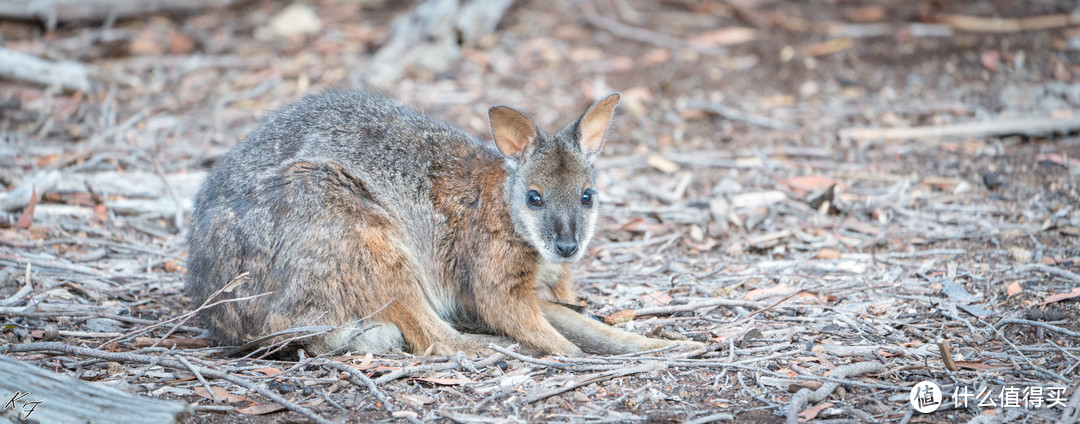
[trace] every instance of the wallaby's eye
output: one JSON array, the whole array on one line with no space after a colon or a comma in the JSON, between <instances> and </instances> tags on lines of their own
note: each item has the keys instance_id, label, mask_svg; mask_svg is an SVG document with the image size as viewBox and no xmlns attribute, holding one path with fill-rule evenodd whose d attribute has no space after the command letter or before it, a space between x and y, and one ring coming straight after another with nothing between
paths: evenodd
<instances>
[{"instance_id":1,"label":"wallaby's eye","mask_svg":"<svg viewBox=\"0 0 1080 424\"><path fill-rule=\"evenodd\" d=\"M586 189L583 193L581 198L581 202L583 206L588 207L592 207L595 195L595 191L591 189Z\"/></svg>"},{"instance_id":2,"label":"wallaby's eye","mask_svg":"<svg viewBox=\"0 0 1080 424\"><path fill-rule=\"evenodd\" d=\"M526 195L526 201L529 206L534 209L538 209L544 206L543 200L541 195L538 191L534 190L529 190Z\"/></svg>"}]
</instances>

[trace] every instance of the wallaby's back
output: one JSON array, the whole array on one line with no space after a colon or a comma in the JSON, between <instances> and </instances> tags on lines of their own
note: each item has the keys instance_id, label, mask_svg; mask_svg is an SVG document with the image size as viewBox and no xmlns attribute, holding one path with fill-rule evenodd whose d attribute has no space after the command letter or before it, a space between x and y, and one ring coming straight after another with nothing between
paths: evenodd
<instances>
[{"instance_id":1,"label":"wallaby's back","mask_svg":"<svg viewBox=\"0 0 1080 424\"><path fill-rule=\"evenodd\" d=\"M234 345L266 333L267 329L260 312L286 308L289 283L301 278L286 262L312 261L307 270L334 263L333 251L320 252L333 244L347 244L336 231L342 220L352 219L347 212L363 210L365 221L380 220L414 230L400 233L397 242L432 251L430 240L438 237L430 202L433 169L457 161L460 154L496 163L499 155L454 127L415 112L394 99L379 94L351 91L333 91L310 97L268 115L260 128L218 162L197 195L190 240L188 293L198 305L241 272L249 272L253 281L242 286L239 292L249 296L274 292L247 302L253 306L220 305L206 314L215 338ZM357 195L332 201L334 191L310 191L313 187L297 187L296 176L305 173L315 174L307 181L340 186ZM287 243L313 250L314 258L286 256ZM326 307L309 305L319 311ZM332 305L341 300L329 298ZM315 318L311 324L324 322Z\"/></svg>"}]
</instances>

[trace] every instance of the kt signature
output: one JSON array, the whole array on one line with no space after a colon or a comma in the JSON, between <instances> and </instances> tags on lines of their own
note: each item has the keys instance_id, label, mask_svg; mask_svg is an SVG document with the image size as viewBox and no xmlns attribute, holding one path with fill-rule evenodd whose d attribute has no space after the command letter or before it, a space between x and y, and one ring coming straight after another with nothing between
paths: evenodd
<instances>
[{"instance_id":1,"label":"kt signature","mask_svg":"<svg viewBox=\"0 0 1080 424\"><path fill-rule=\"evenodd\" d=\"M38 405L42 404L44 401L39 400L33 401L28 400L24 401L22 399L29 395L31 392L24 392L16 391L5 405L3 409L6 410L11 409L18 410L16 403L22 401L22 407L21 409L22 413L20 417L21 420L26 420L34 413Z\"/></svg>"}]
</instances>

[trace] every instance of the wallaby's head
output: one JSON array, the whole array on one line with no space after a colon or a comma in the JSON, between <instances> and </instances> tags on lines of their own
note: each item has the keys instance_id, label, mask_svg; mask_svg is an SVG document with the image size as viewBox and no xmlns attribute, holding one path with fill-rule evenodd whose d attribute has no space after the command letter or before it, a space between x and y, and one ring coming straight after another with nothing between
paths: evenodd
<instances>
[{"instance_id":1,"label":"wallaby's head","mask_svg":"<svg viewBox=\"0 0 1080 424\"><path fill-rule=\"evenodd\" d=\"M539 131L531 119L522 113L505 106L496 106L489 110L491 129L497 147L504 154L508 177L504 185L505 196L516 231L532 244L547 261L554 262L571 262L580 259L593 235L598 214L598 193L594 183L593 163L603 145L609 123L620 96L612 94L594 104L576 121L553 136L548 136Z\"/></svg>"}]
</instances>

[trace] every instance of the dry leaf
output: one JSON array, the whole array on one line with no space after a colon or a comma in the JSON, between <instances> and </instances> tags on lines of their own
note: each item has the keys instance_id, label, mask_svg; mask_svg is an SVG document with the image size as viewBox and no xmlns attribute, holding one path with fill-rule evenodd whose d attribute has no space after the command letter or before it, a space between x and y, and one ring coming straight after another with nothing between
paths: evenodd
<instances>
[{"instance_id":1,"label":"dry leaf","mask_svg":"<svg viewBox=\"0 0 1080 424\"><path fill-rule=\"evenodd\" d=\"M791 383L788 388L788 392L795 393L804 388L810 390L816 390L822 387L823 383L816 381L803 381L805 382Z\"/></svg>"},{"instance_id":2,"label":"dry leaf","mask_svg":"<svg viewBox=\"0 0 1080 424\"><path fill-rule=\"evenodd\" d=\"M799 412L799 422L805 422L816 418L819 413L825 409L834 406L834 403L829 402L825 402Z\"/></svg>"},{"instance_id":3,"label":"dry leaf","mask_svg":"<svg viewBox=\"0 0 1080 424\"><path fill-rule=\"evenodd\" d=\"M408 394L402 394L401 398L412 404L416 406L420 406L430 404L436 400L428 396Z\"/></svg>"},{"instance_id":4,"label":"dry leaf","mask_svg":"<svg viewBox=\"0 0 1080 424\"><path fill-rule=\"evenodd\" d=\"M646 159L647 163L656 169L668 174L676 172L680 169L678 164L668 159L658 155L649 155Z\"/></svg>"},{"instance_id":5,"label":"dry leaf","mask_svg":"<svg viewBox=\"0 0 1080 424\"><path fill-rule=\"evenodd\" d=\"M974 361L954 361L955 365L959 368L963 368L973 370L987 370L992 369L1001 368L1001 366L997 366L986 364L980 362Z\"/></svg>"},{"instance_id":6,"label":"dry leaf","mask_svg":"<svg viewBox=\"0 0 1080 424\"><path fill-rule=\"evenodd\" d=\"M93 206L94 218L99 222L106 222L108 219L108 210L107 206L103 203L98 203Z\"/></svg>"},{"instance_id":7,"label":"dry leaf","mask_svg":"<svg viewBox=\"0 0 1080 424\"><path fill-rule=\"evenodd\" d=\"M1006 291L1008 296L1013 296L1022 292L1023 289L1020 284L1019 280L1017 280L1007 286Z\"/></svg>"},{"instance_id":8,"label":"dry leaf","mask_svg":"<svg viewBox=\"0 0 1080 424\"><path fill-rule=\"evenodd\" d=\"M641 298L645 306L660 306L669 304L673 299L670 295L662 291L657 290L651 293L643 295Z\"/></svg>"},{"instance_id":9,"label":"dry leaf","mask_svg":"<svg viewBox=\"0 0 1080 424\"><path fill-rule=\"evenodd\" d=\"M1080 159L1076 158L1069 158L1059 154L1051 153L1049 154L1040 154L1036 156L1036 162L1042 162L1044 161L1053 163L1057 165L1069 167L1074 166L1080 166Z\"/></svg>"},{"instance_id":10,"label":"dry leaf","mask_svg":"<svg viewBox=\"0 0 1080 424\"><path fill-rule=\"evenodd\" d=\"M611 325L615 325L627 322L635 318L636 316L636 311L629 309L613 313L609 315L604 318L605 323Z\"/></svg>"},{"instance_id":11,"label":"dry leaf","mask_svg":"<svg viewBox=\"0 0 1080 424\"><path fill-rule=\"evenodd\" d=\"M52 154L50 155L46 155L38 158L35 163L37 167L44 167L53 163L60 158L60 154Z\"/></svg>"},{"instance_id":12,"label":"dry leaf","mask_svg":"<svg viewBox=\"0 0 1080 424\"><path fill-rule=\"evenodd\" d=\"M32 187L30 202L28 205L20 216L16 223L16 227L22 229L28 229L32 223L35 209L38 199L36 192L36 187Z\"/></svg>"},{"instance_id":13,"label":"dry leaf","mask_svg":"<svg viewBox=\"0 0 1080 424\"><path fill-rule=\"evenodd\" d=\"M271 403L267 404L258 404L248 407L241 409L235 410L241 414L252 415L261 415L279 411L286 409L285 407L276 403Z\"/></svg>"},{"instance_id":14,"label":"dry leaf","mask_svg":"<svg viewBox=\"0 0 1080 424\"><path fill-rule=\"evenodd\" d=\"M644 218L639 216L631 219L627 222L618 228L626 231L643 233L648 232L657 233L671 228L671 225L652 223L648 221Z\"/></svg>"},{"instance_id":15,"label":"dry leaf","mask_svg":"<svg viewBox=\"0 0 1080 424\"><path fill-rule=\"evenodd\" d=\"M757 38L757 31L751 28L741 27L730 27L706 32L689 39L689 43L700 46L723 46L739 44L751 41Z\"/></svg>"},{"instance_id":16,"label":"dry leaf","mask_svg":"<svg viewBox=\"0 0 1080 424\"><path fill-rule=\"evenodd\" d=\"M277 368L271 367L262 368L253 369L250 371L261 373L269 377L282 373L283 371Z\"/></svg>"},{"instance_id":17,"label":"dry leaf","mask_svg":"<svg viewBox=\"0 0 1080 424\"><path fill-rule=\"evenodd\" d=\"M176 272L180 270L181 268L177 262L173 260L168 260L163 264L163 269L167 272Z\"/></svg>"},{"instance_id":18,"label":"dry leaf","mask_svg":"<svg viewBox=\"0 0 1080 424\"><path fill-rule=\"evenodd\" d=\"M744 300L754 300L770 296L782 294L789 294L793 290L790 286L781 285L763 289L755 289L751 290L745 295Z\"/></svg>"},{"instance_id":19,"label":"dry leaf","mask_svg":"<svg viewBox=\"0 0 1080 424\"><path fill-rule=\"evenodd\" d=\"M886 12L884 8L879 5L868 5L870 6L861 7L853 10L847 13L850 20L857 22L867 22L880 21L886 17Z\"/></svg>"},{"instance_id":20,"label":"dry leaf","mask_svg":"<svg viewBox=\"0 0 1080 424\"><path fill-rule=\"evenodd\" d=\"M216 386L211 386L211 389L218 399L231 403L245 401L251 402L249 399L239 396L231 394L224 388ZM203 398L213 400L213 396L207 391L205 387L196 387L194 390L195 394Z\"/></svg>"},{"instance_id":21,"label":"dry leaf","mask_svg":"<svg viewBox=\"0 0 1080 424\"><path fill-rule=\"evenodd\" d=\"M838 249L830 248L822 248L819 252L815 257L815 259L824 259L828 260L835 259L841 259L841 253Z\"/></svg>"},{"instance_id":22,"label":"dry leaf","mask_svg":"<svg viewBox=\"0 0 1080 424\"><path fill-rule=\"evenodd\" d=\"M1064 300L1080 297L1080 287L1074 287L1073 290L1067 293L1060 293L1048 296L1041 302L1040 301L1039 306Z\"/></svg>"},{"instance_id":23,"label":"dry leaf","mask_svg":"<svg viewBox=\"0 0 1080 424\"><path fill-rule=\"evenodd\" d=\"M792 177L782 181L794 191L800 194L804 194L817 191L822 190L838 183L832 178L821 175L811 175L807 176L802 176Z\"/></svg>"},{"instance_id":24,"label":"dry leaf","mask_svg":"<svg viewBox=\"0 0 1080 424\"><path fill-rule=\"evenodd\" d=\"M991 71L995 71L999 67L1001 55L998 50L989 50L982 53L980 60L982 64L986 68Z\"/></svg>"}]
</instances>

